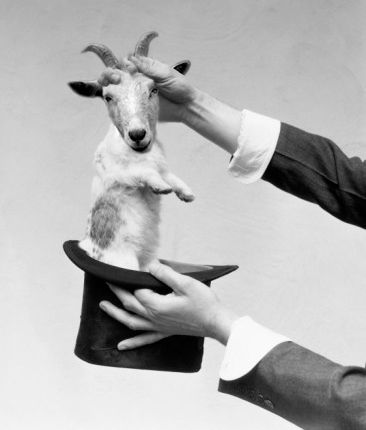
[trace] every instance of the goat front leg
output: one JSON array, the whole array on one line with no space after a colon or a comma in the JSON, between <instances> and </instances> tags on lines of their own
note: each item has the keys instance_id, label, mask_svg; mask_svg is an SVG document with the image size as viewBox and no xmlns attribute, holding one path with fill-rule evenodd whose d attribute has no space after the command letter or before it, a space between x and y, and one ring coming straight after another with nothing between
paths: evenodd
<instances>
[{"instance_id":1,"label":"goat front leg","mask_svg":"<svg viewBox=\"0 0 366 430\"><path fill-rule=\"evenodd\" d=\"M159 173L151 169L135 169L125 172L115 170L108 173L110 174L104 176L103 181L105 189L112 187L116 184L121 184L129 187L136 188L140 188L149 187L154 193L159 194L168 194L172 192L172 188L162 177Z\"/></svg>"},{"instance_id":2,"label":"goat front leg","mask_svg":"<svg viewBox=\"0 0 366 430\"><path fill-rule=\"evenodd\" d=\"M195 198L195 197L192 191L186 183L175 175L169 172L163 176L165 181L170 185L172 189L179 199L185 202L192 202Z\"/></svg>"},{"instance_id":3,"label":"goat front leg","mask_svg":"<svg viewBox=\"0 0 366 430\"><path fill-rule=\"evenodd\" d=\"M152 171L148 170L144 172L142 178L141 178L143 183L147 186L156 194L168 194L172 192L173 190L171 186L158 172L151 170Z\"/></svg>"}]
</instances>

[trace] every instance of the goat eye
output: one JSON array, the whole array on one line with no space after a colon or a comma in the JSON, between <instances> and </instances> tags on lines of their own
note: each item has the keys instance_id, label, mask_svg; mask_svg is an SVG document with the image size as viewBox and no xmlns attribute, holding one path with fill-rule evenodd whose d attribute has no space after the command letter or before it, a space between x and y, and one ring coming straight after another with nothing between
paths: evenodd
<instances>
[{"instance_id":1,"label":"goat eye","mask_svg":"<svg viewBox=\"0 0 366 430\"><path fill-rule=\"evenodd\" d=\"M158 89L155 87L151 90L150 95L150 96L154 95L158 93Z\"/></svg>"},{"instance_id":2,"label":"goat eye","mask_svg":"<svg viewBox=\"0 0 366 430\"><path fill-rule=\"evenodd\" d=\"M107 103L109 103L112 99L113 98L109 96L105 96L104 98Z\"/></svg>"}]
</instances>

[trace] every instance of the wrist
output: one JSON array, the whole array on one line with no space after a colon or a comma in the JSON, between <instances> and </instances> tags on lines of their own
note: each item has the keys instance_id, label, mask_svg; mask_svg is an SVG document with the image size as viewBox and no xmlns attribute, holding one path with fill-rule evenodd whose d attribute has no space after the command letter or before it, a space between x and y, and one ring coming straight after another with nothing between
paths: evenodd
<instances>
[{"instance_id":1,"label":"wrist","mask_svg":"<svg viewBox=\"0 0 366 430\"><path fill-rule=\"evenodd\" d=\"M233 154L237 148L237 142L241 126L241 119L242 115L240 111L230 106L199 90L195 90L195 96L186 104L182 114L182 122L203 136L217 145L230 154Z\"/></svg>"},{"instance_id":2,"label":"wrist","mask_svg":"<svg viewBox=\"0 0 366 430\"><path fill-rule=\"evenodd\" d=\"M205 104L205 98L207 98L207 95L199 89L193 88L192 91L192 96L190 100L182 105L182 108L180 114L180 121L189 127L195 129L194 125L196 124L198 119L201 117L204 104Z\"/></svg>"},{"instance_id":3,"label":"wrist","mask_svg":"<svg viewBox=\"0 0 366 430\"><path fill-rule=\"evenodd\" d=\"M209 332L208 336L220 342L221 344L226 345L230 335L233 323L240 317L232 311L228 309L224 308L220 308L214 315L211 319L209 326L208 332Z\"/></svg>"}]
</instances>

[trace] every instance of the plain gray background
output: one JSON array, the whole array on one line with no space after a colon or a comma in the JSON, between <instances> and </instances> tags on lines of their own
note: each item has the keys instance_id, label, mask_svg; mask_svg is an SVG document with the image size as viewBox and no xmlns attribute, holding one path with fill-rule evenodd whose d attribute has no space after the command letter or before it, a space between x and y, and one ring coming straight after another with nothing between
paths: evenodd
<instances>
[{"instance_id":1,"label":"plain gray background","mask_svg":"<svg viewBox=\"0 0 366 430\"><path fill-rule=\"evenodd\" d=\"M202 372L186 375L96 367L80 361L73 354L81 301L83 274L63 256L62 241L83 236L88 211L93 152L109 126L106 110L101 101L81 99L71 92L65 83L71 80L96 78L104 66L93 54L80 55L80 51L91 42L105 43L121 56L131 51L140 33L156 29L161 36L152 43L151 55L170 63L186 58L192 59L191 82L237 108L248 108L333 139L350 155L366 156L365 42L366 2L351 0L151 1L90 1L2 1L0 7L1 81L1 170L1 240L1 379L0 424L2 429L64 429L91 430L112 428L161 430L180 429L289 429L294 427L279 418L242 401L217 393L218 372L225 348L212 341L207 341ZM171 169L189 183L198 197L192 205L185 205L172 196L164 197L161 257L199 263L238 264L241 269L213 284L221 299L243 315L248 314L260 322L310 348L344 364L364 365L366 348L365 232L336 220L316 207L283 193L262 181L245 187L227 174L228 155L182 125L160 125L159 134L165 145Z\"/></svg>"}]
</instances>

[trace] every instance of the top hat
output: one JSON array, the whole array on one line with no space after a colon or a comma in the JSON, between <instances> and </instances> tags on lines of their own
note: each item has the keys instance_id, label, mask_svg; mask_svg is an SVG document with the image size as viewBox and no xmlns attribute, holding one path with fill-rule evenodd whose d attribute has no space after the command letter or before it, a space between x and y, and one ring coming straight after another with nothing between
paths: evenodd
<instances>
[{"instance_id":1,"label":"top hat","mask_svg":"<svg viewBox=\"0 0 366 430\"><path fill-rule=\"evenodd\" d=\"M147 272L125 269L100 262L88 256L86 252L80 248L77 240L68 240L63 246L65 253L74 264L85 272L84 277L84 288L79 330L76 342L75 353L80 359L93 364L116 367L142 369L184 372L197 372L201 366L203 351L203 338L199 337L178 335L167 337L153 344L143 346L132 350L118 351L117 344L122 340L136 336L140 332L132 330L109 316L99 308L99 301L107 300L119 307L123 307L121 303L108 287L107 283L114 284L132 292L142 288L148 288L162 294L171 293L171 289ZM211 282L237 269L237 265L224 265L226 266L189 264L165 260L159 260L180 273L187 275L210 286Z\"/></svg>"}]
</instances>

